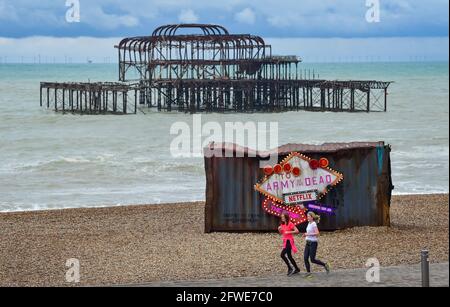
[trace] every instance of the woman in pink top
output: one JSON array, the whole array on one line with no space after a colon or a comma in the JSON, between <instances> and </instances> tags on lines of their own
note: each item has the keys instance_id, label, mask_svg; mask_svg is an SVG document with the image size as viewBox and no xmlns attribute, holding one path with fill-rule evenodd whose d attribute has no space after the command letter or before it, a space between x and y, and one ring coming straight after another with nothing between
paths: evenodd
<instances>
[{"instance_id":1,"label":"woman in pink top","mask_svg":"<svg viewBox=\"0 0 450 307\"><path fill-rule=\"evenodd\" d=\"M299 231L295 225L291 221L290 223L290 218L288 213L283 213L281 217L281 224L278 229L278 230L282 236L283 240L283 249L281 255L281 257L288 267L288 276L296 274L301 272L292 256L292 252L297 253L298 251L295 245L294 239L294 235L299 233Z\"/></svg>"}]
</instances>

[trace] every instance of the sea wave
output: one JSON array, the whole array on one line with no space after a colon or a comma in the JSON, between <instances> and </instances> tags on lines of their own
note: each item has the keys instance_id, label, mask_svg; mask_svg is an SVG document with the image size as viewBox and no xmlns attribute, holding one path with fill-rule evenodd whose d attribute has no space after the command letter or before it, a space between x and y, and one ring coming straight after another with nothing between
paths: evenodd
<instances>
[{"instance_id":1,"label":"sea wave","mask_svg":"<svg viewBox=\"0 0 450 307\"><path fill-rule=\"evenodd\" d=\"M46 65L45 72L36 65L32 70L24 72L21 65L11 67L11 71L0 70L0 87L3 95L0 99L0 191L1 198L0 210L59 208L86 207L98 204L172 202L204 199L205 173L203 159L176 159L170 156L169 148L174 136L170 136L170 127L174 122L183 121L192 127L192 116L183 113L157 112L153 110L134 116L84 116L56 114L52 111L41 109L38 102L39 82L46 78L53 80L86 78L85 67L76 67L75 76L73 66ZM392 173L396 195L413 194L448 193L449 147L448 122L448 64L403 64L389 63L388 66L368 65L361 76L361 65L318 65L329 78L347 78L351 75L397 81L390 89L390 99L387 113L354 114L342 113L291 112L275 114L202 114L202 122L214 121L219 123L244 121L267 122L279 122L279 144L294 143L321 144L325 142L382 141L392 145ZM100 66L88 73L91 80L109 80L117 74L115 66ZM18 77L11 82L11 75Z\"/></svg>"}]
</instances>

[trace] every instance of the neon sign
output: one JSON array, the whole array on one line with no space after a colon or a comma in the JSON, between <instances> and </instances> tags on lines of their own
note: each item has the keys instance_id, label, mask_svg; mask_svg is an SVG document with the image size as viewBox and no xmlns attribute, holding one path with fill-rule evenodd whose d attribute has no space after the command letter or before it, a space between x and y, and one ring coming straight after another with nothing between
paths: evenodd
<instances>
[{"instance_id":1,"label":"neon sign","mask_svg":"<svg viewBox=\"0 0 450 307\"><path fill-rule=\"evenodd\" d=\"M267 198L265 198L263 202L263 209L268 213L275 216L279 217L286 212L289 216L291 221L294 225L298 225L303 223L307 221L307 218L304 210L299 207L292 206L288 206L277 203Z\"/></svg>"},{"instance_id":2,"label":"neon sign","mask_svg":"<svg viewBox=\"0 0 450 307\"><path fill-rule=\"evenodd\" d=\"M320 199L327 194L330 188L335 186L343 180L343 175L335 171L329 167L329 161L324 158L316 160L295 152L289 155L286 159L272 168L266 167L264 171L266 175L261 183L255 184L255 189L265 196L279 203L296 204L308 201L315 201ZM285 195L298 195L298 197L288 197L286 200ZM294 201L289 202L290 198ZM313 194L311 191L315 191Z\"/></svg>"},{"instance_id":3,"label":"neon sign","mask_svg":"<svg viewBox=\"0 0 450 307\"><path fill-rule=\"evenodd\" d=\"M329 167L330 163L328 159L322 158L318 160L310 158L297 152L293 152L280 163L273 166L265 166L263 170L265 175L262 181L254 186L256 190L266 197L263 202L263 209L269 214L280 217L284 212L288 213L293 223L297 225L307 221L305 211L297 205L305 205L309 210L330 215L335 214L335 209L321 204L317 202L327 194L329 190L341 182L344 178L342 174L334 170Z\"/></svg>"},{"instance_id":4,"label":"neon sign","mask_svg":"<svg viewBox=\"0 0 450 307\"><path fill-rule=\"evenodd\" d=\"M329 215L335 215L336 208L330 207L322 204L316 203L310 203L312 204L307 204L306 207L307 207L309 211L313 211L319 213L323 213Z\"/></svg>"}]
</instances>

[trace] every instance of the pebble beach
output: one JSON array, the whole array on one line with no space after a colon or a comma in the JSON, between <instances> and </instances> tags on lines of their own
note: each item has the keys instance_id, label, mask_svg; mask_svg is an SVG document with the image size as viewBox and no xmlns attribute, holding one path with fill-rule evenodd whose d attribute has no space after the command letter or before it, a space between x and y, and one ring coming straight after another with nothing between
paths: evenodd
<instances>
[{"instance_id":1,"label":"pebble beach","mask_svg":"<svg viewBox=\"0 0 450 307\"><path fill-rule=\"evenodd\" d=\"M166 281L200 280L271 275L285 272L285 266L280 257L280 237L277 233L255 234L216 233L204 234L204 202L131 206L86 209L74 209L10 213L0 213L0 286L70 286L65 279L67 259L77 258L81 265L79 286L119 285ZM420 250L428 247L432 263L449 262L449 203L448 194L430 195L416 195L394 196L391 207L391 227L362 227L321 234L318 258L329 261L334 269L363 268L367 259L377 257L382 266L417 264L420 260ZM297 263L302 264L302 255L296 254ZM301 247L304 243L298 236L297 243Z\"/></svg>"}]
</instances>

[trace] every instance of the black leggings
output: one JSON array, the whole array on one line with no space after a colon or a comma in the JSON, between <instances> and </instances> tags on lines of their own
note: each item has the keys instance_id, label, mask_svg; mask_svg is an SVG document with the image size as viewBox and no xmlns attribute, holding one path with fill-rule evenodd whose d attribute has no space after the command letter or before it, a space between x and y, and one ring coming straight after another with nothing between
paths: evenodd
<instances>
[{"instance_id":1,"label":"black leggings","mask_svg":"<svg viewBox=\"0 0 450 307\"><path fill-rule=\"evenodd\" d=\"M317 259L316 258L317 249L318 245L318 242L315 242L307 241L304 252L304 260L306 269L309 274L310 272L310 264L309 259L310 259L312 263L325 267L327 265L321 261Z\"/></svg>"},{"instance_id":2,"label":"black leggings","mask_svg":"<svg viewBox=\"0 0 450 307\"><path fill-rule=\"evenodd\" d=\"M287 240L286 245L286 247L282 250L281 254L281 258L282 258L288 267L288 270L291 270L291 263L295 270L300 271L295 261L292 256L292 248L290 240ZM289 262L290 260L290 264Z\"/></svg>"}]
</instances>

